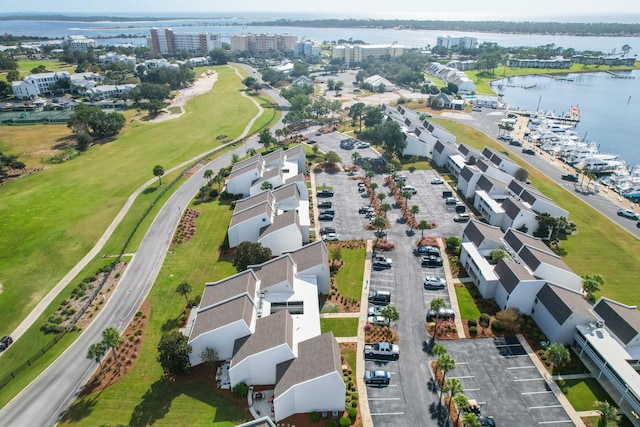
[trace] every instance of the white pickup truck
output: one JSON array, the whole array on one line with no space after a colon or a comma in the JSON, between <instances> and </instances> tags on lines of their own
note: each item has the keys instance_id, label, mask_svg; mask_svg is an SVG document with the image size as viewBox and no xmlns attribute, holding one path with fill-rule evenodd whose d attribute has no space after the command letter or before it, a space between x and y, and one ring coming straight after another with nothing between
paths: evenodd
<instances>
[{"instance_id":1,"label":"white pickup truck","mask_svg":"<svg viewBox=\"0 0 640 427\"><path fill-rule=\"evenodd\" d=\"M398 345L387 343L389 342L379 342L381 343L369 344L365 344L364 348L364 352L365 356L370 357L382 357L380 356L389 357L395 359L399 359L399 349Z\"/></svg>"}]
</instances>

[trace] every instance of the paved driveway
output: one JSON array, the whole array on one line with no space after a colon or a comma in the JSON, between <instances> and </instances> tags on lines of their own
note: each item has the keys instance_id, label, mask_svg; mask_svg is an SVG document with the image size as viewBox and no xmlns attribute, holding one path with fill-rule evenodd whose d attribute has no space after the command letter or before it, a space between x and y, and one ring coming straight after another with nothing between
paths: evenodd
<instances>
[{"instance_id":1,"label":"paved driveway","mask_svg":"<svg viewBox=\"0 0 640 427\"><path fill-rule=\"evenodd\" d=\"M522 346L514 336L510 338L480 339L467 339L447 342L443 343L456 362L456 368L447 374L447 378L457 378L462 382L465 395L471 399L476 399L481 406L482 415L493 416L498 426L507 426L532 427L541 425L560 426L573 424L569 417L551 391Z\"/></svg>"}]
</instances>

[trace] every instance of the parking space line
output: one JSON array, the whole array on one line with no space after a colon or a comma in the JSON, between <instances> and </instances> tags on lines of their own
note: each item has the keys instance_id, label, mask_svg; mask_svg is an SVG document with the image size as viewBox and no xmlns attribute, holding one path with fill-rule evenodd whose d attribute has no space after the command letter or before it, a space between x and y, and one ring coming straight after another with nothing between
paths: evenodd
<instances>
[{"instance_id":1,"label":"parking space line","mask_svg":"<svg viewBox=\"0 0 640 427\"><path fill-rule=\"evenodd\" d=\"M380 289L394 289L394 287L377 286L372 285L371 288Z\"/></svg>"},{"instance_id":2,"label":"parking space line","mask_svg":"<svg viewBox=\"0 0 640 427\"><path fill-rule=\"evenodd\" d=\"M369 415L376 416L393 415L404 415L404 412L384 412L382 413L372 413Z\"/></svg>"},{"instance_id":3,"label":"parking space line","mask_svg":"<svg viewBox=\"0 0 640 427\"><path fill-rule=\"evenodd\" d=\"M559 405L554 405L540 406L528 407L528 409L540 409L555 408L562 407L562 405L558 404Z\"/></svg>"},{"instance_id":4,"label":"parking space line","mask_svg":"<svg viewBox=\"0 0 640 427\"><path fill-rule=\"evenodd\" d=\"M526 366L512 367L508 367L507 370L522 369L533 369L537 367L534 365L529 365L531 366Z\"/></svg>"},{"instance_id":5,"label":"parking space line","mask_svg":"<svg viewBox=\"0 0 640 427\"><path fill-rule=\"evenodd\" d=\"M470 375L468 376L459 376L451 377L451 376L448 378L466 379L464 378L473 378L475 377Z\"/></svg>"},{"instance_id":6,"label":"parking space line","mask_svg":"<svg viewBox=\"0 0 640 427\"><path fill-rule=\"evenodd\" d=\"M526 392L522 392L521 395L527 395L540 394L544 394L553 393L552 391L548 391L544 390L546 391L542 391Z\"/></svg>"},{"instance_id":7,"label":"parking space line","mask_svg":"<svg viewBox=\"0 0 640 427\"><path fill-rule=\"evenodd\" d=\"M515 379L514 382L534 381L544 381L544 378L531 378L527 379Z\"/></svg>"},{"instance_id":8,"label":"parking space line","mask_svg":"<svg viewBox=\"0 0 640 427\"><path fill-rule=\"evenodd\" d=\"M481 389L479 388L467 388L465 389L462 390L466 392L471 391L478 391Z\"/></svg>"},{"instance_id":9,"label":"parking space line","mask_svg":"<svg viewBox=\"0 0 640 427\"><path fill-rule=\"evenodd\" d=\"M459 365L466 365L469 363L467 362L456 362L456 366Z\"/></svg>"},{"instance_id":10,"label":"parking space line","mask_svg":"<svg viewBox=\"0 0 640 427\"><path fill-rule=\"evenodd\" d=\"M398 397L390 397L388 398L368 398L369 401L376 400L400 400L400 398Z\"/></svg>"},{"instance_id":11,"label":"parking space line","mask_svg":"<svg viewBox=\"0 0 640 427\"><path fill-rule=\"evenodd\" d=\"M568 423L573 424L573 421L570 419L566 420L548 421L543 421L537 423L539 424L564 424Z\"/></svg>"}]
</instances>

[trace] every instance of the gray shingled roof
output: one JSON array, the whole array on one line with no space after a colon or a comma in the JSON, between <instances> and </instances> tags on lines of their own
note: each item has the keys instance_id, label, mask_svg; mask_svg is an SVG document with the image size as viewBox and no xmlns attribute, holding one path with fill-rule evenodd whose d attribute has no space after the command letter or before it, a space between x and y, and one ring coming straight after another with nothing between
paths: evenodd
<instances>
[{"instance_id":1,"label":"gray shingled roof","mask_svg":"<svg viewBox=\"0 0 640 427\"><path fill-rule=\"evenodd\" d=\"M261 174L263 169L261 161L260 162L258 158L255 162L247 163L246 165L238 167L235 164L228 178L231 179L241 175L250 171L256 169L259 175Z\"/></svg>"},{"instance_id":2,"label":"gray shingled roof","mask_svg":"<svg viewBox=\"0 0 640 427\"><path fill-rule=\"evenodd\" d=\"M463 234L477 247L481 245L484 240L488 239L492 241L500 242L503 236L503 234L500 228L489 225L474 219L469 222L465 228Z\"/></svg>"},{"instance_id":3,"label":"gray shingled roof","mask_svg":"<svg viewBox=\"0 0 640 427\"><path fill-rule=\"evenodd\" d=\"M580 293L552 284L546 283L540 290L536 296L541 304L549 311L558 324L562 325L570 317L572 313L577 313L588 317L592 316L590 311L591 305Z\"/></svg>"},{"instance_id":4,"label":"gray shingled roof","mask_svg":"<svg viewBox=\"0 0 640 427\"><path fill-rule=\"evenodd\" d=\"M294 276L293 261L289 255L283 255L261 264L249 266L260 280L260 289L264 289L272 285L285 281L288 281L292 287L293 285Z\"/></svg>"},{"instance_id":5,"label":"gray shingled roof","mask_svg":"<svg viewBox=\"0 0 640 427\"><path fill-rule=\"evenodd\" d=\"M443 143L438 140L434 146L434 152L441 153L444 151L445 147Z\"/></svg>"},{"instance_id":6,"label":"gray shingled roof","mask_svg":"<svg viewBox=\"0 0 640 427\"><path fill-rule=\"evenodd\" d=\"M265 201L261 203L237 213L234 213L229 224L229 228L239 224L252 218L264 213L270 218L273 214L272 206L270 202Z\"/></svg>"},{"instance_id":7,"label":"gray shingled roof","mask_svg":"<svg viewBox=\"0 0 640 427\"><path fill-rule=\"evenodd\" d=\"M282 214L275 216L272 224L266 226L261 228L259 234L259 238L265 237L269 234L273 233L292 224L297 225L300 229L300 224L298 215L297 210L291 210L282 213Z\"/></svg>"},{"instance_id":8,"label":"gray shingled roof","mask_svg":"<svg viewBox=\"0 0 640 427\"><path fill-rule=\"evenodd\" d=\"M511 197L507 197L503 202L501 206L505 212L506 215L512 220L516 218L521 211L534 212L522 203L518 201Z\"/></svg>"},{"instance_id":9,"label":"gray shingled roof","mask_svg":"<svg viewBox=\"0 0 640 427\"><path fill-rule=\"evenodd\" d=\"M478 159L475 165L475 166L483 172L486 172L489 167L489 165L482 159Z\"/></svg>"},{"instance_id":10,"label":"gray shingled roof","mask_svg":"<svg viewBox=\"0 0 640 427\"><path fill-rule=\"evenodd\" d=\"M494 188L499 188L506 189L506 185L502 182L486 175L482 175L478 180L477 187L484 191L488 193Z\"/></svg>"},{"instance_id":11,"label":"gray shingled roof","mask_svg":"<svg viewBox=\"0 0 640 427\"><path fill-rule=\"evenodd\" d=\"M257 319L254 333L246 339L235 340L234 351L231 363L233 365L239 363L249 356L262 352L280 345L287 344L293 352L293 320L287 309L274 314Z\"/></svg>"},{"instance_id":12,"label":"gray shingled roof","mask_svg":"<svg viewBox=\"0 0 640 427\"><path fill-rule=\"evenodd\" d=\"M281 168L277 167L275 167L264 172L262 176L254 181L253 183L252 181L252 186L254 186L268 180L277 176L282 176L282 172Z\"/></svg>"},{"instance_id":13,"label":"gray shingled roof","mask_svg":"<svg viewBox=\"0 0 640 427\"><path fill-rule=\"evenodd\" d=\"M273 194L269 191L264 191L253 196L236 201L233 215L239 213L244 210L266 201L273 203L274 199Z\"/></svg>"},{"instance_id":14,"label":"gray shingled roof","mask_svg":"<svg viewBox=\"0 0 640 427\"><path fill-rule=\"evenodd\" d=\"M296 182L302 182L306 184L306 179L304 173L301 173L297 175L291 177L285 181L285 184L288 184Z\"/></svg>"},{"instance_id":15,"label":"gray shingled roof","mask_svg":"<svg viewBox=\"0 0 640 427\"><path fill-rule=\"evenodd\" d=\"M614 334L626 345L640 333L640 313L635 306L626 306L618 302L603 298L594 305L593 311L605 322L605 326Z\"/></svg>"},{"instance_id":16,"label":"gray shingled roof","mask_svg":"<svg viewBox=\"0 0 640 427\"><path fill-rule=\"evenodd\" d=\"M190 338L192 339L202 334L241 320L249 327L251 322L254 311L254 307L250 299L246 296L241 296L225 303L219 305L204 309L198 312L195 323L191 332Z\"/></svg>"},{"instance_id":17,"label":"gray shingled roof","mask_svg":"<svg viewBox=\"0 0 640 427\"><path fill-rule=\"evenodd\" d=\"M256 288L257 278L251 270L246 270L242 272L220 281L206 284L199 307L204 308L215 304L246 292L252 298L254 297Z\"/></svg>"},{"instance_id":18,"label":"gray shingled roof","mask_svg":"<svg viewBox=\"0 0 640 427\"><path fill-rule=\"evenodd\" d=\"M342 370L339 346L331 331L326 333L304 341L298 344L298 357L292 360L278 364L276 368L276 377L275 396L276 398L283 394L295 385L335 372L342 378Z\"/></svg>"},{"instance_id":19,"label":"gray shingled roof","mask_svg":"<svg viewBox=\"0 0 640 427\"><path fill-rule=\"evenodd\" d=\"M570 272L573 272L560 257L545 251L541 251L535 248L526 245L518 254L520 257L532 271L535 271L539 265L543 263L563 269Z\"/></svg>"},{"instance_id":20,"label":"gray shingled roof","mask_svg":"<svg viewBox=\"0 0 640 427\"><path fill-rule=\"evenodd\" d=\"M525 267L507 258L499 260L493 272L499 277L499 281L508 293L509 295L516 288L519 283L523 281L534 280L535 278Z\"/></svg>"},{"instance_id":21,"label":"gray shingled roof","mask_svg":"<svg viewBox=\"0 0 640 427\"><path fill-rule=\"evenodd\" d=\"M289 184L286 184L272 191L275 198L278 202L282 200L286 199L290 197L296 197L300 200L300 195L299 191L298 186L293 183Z\"/></svg>"},{"instance_id":22,"label":"gray shingled roof","mask_svg":"<svg viewBox=\"0 0 640 427\"><path fill-rule=\"evenodd\" d=\"M274 162L280 160L278 161L284 162L284 152L281 148L277 150L263 156L263 158L265 162L265 164Z\"/></svg>"},{"instance_id":23,"label":"gray shingled roof","mask_svg":"<svg viewBox=\"0 0 640 427\"><path fill-rule=\"evenodd\" d=\"M468 182L473 176L476 171L472 170L475 169L467 165L461 170L460 175L463 178Z\"/></svg>"},{"instance_id":24,"label":"gray shingled roof","mask_svg":"<svg viewBox=\"0 0 640 427\"><path fill-rule=\"evenodd\" d=\"M261 154L257 154L248 158L237 162L233 164L232 169L232 170L237 169L243 168L247 165L252 164L258 162L262 163L263 159Z\"/></svg>"},{"instance_id":25,"label":"gray shingled roof","mask_svg":"<svg viewBox=\"0 0 640 427\"><path fill-rule=\"evenodd\" d=\"M519 253L523 246L528 246L553 254L553 251L539 238L534 237L515 229L511 228L504 234L504 241L515 251L513 252Z\"/></svg>"},{"instance_id":26,"label":"gray shingled roof","mask_svg":"<svg viewBox=\"0 0 640 427\"><path fill-rule=\"evenodd\" d=\"M465 156L470 152L470 148L464 144L460 144L458 148L458 151L464 156Z\"/></svg>"},{"instance_id":27,"label":"gray shingled roof","mask_svg":"<svg viewBox=\"0 0 640 427\"><path fill-rule=\"evenodd\" d=\"M298 145L291 147L288 149L284 151L285 155L288 157L292 157L292 156L300 154L305 156L306 158L306 152L305 154L304 148L302 144L298 144Z\"/></svg>"},{"instance_id":28,"label":"gray shingled roof","mask_svg":"<svg viewBox=\"0 0 640 427\"><path fill-rule=\"evenodd\" d=\"M318 241L308 244L294 251L288 252L296 265L298 272L302 272L319 264L328 264L328 249L322 240L318 240Z\"/></svg>"},{"instance_id":29,"label":"gray shingled roof","mask_svg":"<svg viewBox=\"0 0 640 427\"><path fill-rule=\"evenodd\" d=\"M514 179L509 183L508 187L510 191L511 191L519 197L524 188L522 183Z\"/></svg>"}]
</instances>

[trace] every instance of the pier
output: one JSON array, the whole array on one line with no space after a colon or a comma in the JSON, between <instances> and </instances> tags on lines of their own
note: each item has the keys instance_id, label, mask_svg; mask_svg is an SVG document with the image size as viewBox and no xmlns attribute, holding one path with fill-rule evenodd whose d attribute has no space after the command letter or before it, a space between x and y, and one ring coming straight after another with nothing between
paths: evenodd
<instances>
[{"instance_id":1,"label":"pier","mask_svg":"<svg viewBox=\"0 0 640 427\"><path fill-rule=\"evenodd\" d=\"M613 77L613 78L626 79L633 79L636 77L634 76L627 75L629 76L621 75L619 74L609 70L604 71Z\"/></svg>"}]
</instances>

